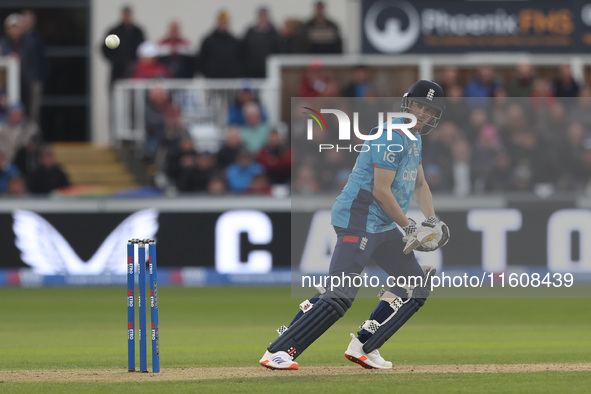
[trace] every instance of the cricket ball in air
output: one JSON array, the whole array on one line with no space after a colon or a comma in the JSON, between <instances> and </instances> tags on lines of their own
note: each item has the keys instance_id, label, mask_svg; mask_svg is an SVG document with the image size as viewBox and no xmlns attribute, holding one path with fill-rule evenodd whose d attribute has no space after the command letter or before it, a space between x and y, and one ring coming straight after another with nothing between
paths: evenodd
<instances>
[{"instance_id":1,"label":"cricket ball in air","mask_svg":"<svg viewBox=\"0 0 591 394\"><path fill-rule=\"evenodd\" d=\"M119 45L120 44L120 40L118 36L114 34L110 34L112 35L108 35L105 39L105 44L108 48L112 49L116 49Z\"/></svg>"}]
</instances>

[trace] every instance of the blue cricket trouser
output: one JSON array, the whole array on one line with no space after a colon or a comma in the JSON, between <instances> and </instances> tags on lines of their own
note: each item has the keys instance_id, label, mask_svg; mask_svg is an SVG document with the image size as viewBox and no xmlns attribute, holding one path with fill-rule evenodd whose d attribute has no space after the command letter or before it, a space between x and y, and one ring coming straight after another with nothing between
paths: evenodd
<instances>
[{"instance_id":1,"label":"blue cricket trouser","mask_svg":"<svg viewBox=\"0 0 591 394\"><path fill-rule=\"evenodd\" d=\"M390 276L394 277L405 276L423 276L423 271L412 252L406 256L403 252L405 244L402 239L402 235L398 229L375 234L366 232L346 229L339 227L334 227L338 237L331 261L329 271L330 276L341 276L341 274L360 274L371 259ZM392 314L392 309L386 301L380 301L370 317L370 320L375 320L381 323ZM393 287L389 290L401 297L407 298L407 291L398 287ZM358 332L360 341L365 342L371 335L368 331L362 330ZM302 316L303 312L299 311L292 321L290 326ZM318 294L309 301L313 304L319 299Z\"/></svg>"}]
</instances>

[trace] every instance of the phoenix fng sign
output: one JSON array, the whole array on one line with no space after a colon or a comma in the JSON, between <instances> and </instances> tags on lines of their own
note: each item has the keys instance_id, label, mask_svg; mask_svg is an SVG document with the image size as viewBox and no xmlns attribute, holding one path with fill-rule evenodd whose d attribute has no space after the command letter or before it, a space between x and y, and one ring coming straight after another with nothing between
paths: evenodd
<instances>
[{"instance_id":1,"label":"phoenix fng sign","mask_svg":"<svg viewBox=\"0 0 591 394\"><path fill-rule=\"evenodd\" d=\"M538 1L450 1L445 2L430 0L409 2L405 0L364 0L362 7L362 32L363 52L368 53L419 53L493 51L564 52L574 52L582 50L591 44L591 3L576 0L556 2Z\"/></svg>"}]
</instances>

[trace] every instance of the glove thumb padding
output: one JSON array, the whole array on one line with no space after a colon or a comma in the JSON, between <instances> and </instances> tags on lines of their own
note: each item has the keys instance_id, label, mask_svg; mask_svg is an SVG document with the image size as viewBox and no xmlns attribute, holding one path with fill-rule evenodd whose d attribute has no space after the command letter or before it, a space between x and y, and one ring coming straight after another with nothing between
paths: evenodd
<instances>
[{"instance_id":1,"label":"glove thumb padding","mask_svg":"<svg viewBox=\"0 0 591 394\"><path fill-rule=\"evenodd\" d=\"M417 251L422 251L426 252L433 251L442 247L446 245L450 237L450 233L449 228L442 220L435 225L435 229L437 233L436 238L433 240L425 243L416 248Z\"/></svg>"}]
</instances>

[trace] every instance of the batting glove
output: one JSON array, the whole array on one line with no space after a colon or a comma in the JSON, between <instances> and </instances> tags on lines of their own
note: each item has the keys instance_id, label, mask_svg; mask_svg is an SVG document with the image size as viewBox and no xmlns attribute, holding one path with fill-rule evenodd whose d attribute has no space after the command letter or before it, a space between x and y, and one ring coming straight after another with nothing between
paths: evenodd
<instances>
[{"instance_id":1,"label":"batting glove","mask_svg":"<svg viewBox=\"0 0 591 394\"><path fill-rule=\"evenodd\" d=\"M404 238L403 236L403 241L406 242L409 240L410 236L415 235L417 235L416 234L418 230L416 222L412 218L408 218L409 222L410 222L407 226L403 227L402 228L405 234Z\"/></svg>"},{"instance_id":2,"label":"batting glove","mask_svg":"<svg viewBox=\"0 0 591 394\"><path fill-rule=\"evenodd\" d=\"M421 228L433 228L436 232L436 238L417 247L416 250L426 252L433 251L442 247L446 245L449 240L450 236L449 228L443 221L439 221L436 217L432 216L421 223Z\"/></svg>"}]
</instances>

